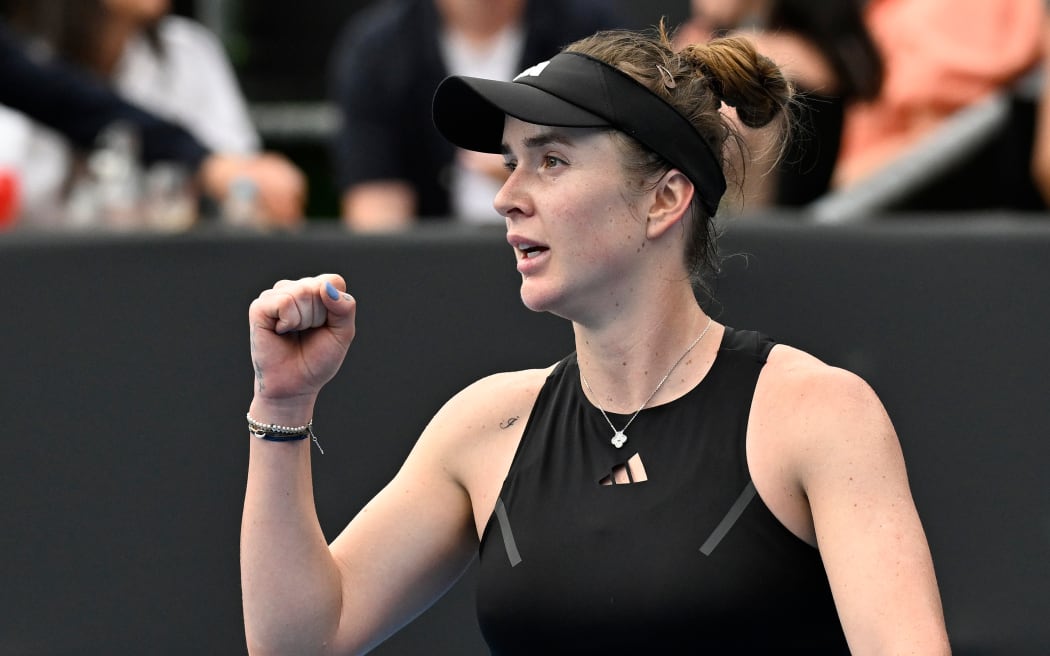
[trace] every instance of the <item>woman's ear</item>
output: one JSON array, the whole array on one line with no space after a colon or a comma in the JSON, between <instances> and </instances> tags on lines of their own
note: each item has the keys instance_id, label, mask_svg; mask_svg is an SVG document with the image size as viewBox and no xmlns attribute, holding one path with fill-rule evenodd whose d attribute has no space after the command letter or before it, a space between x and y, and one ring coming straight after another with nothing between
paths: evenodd
<instances>
[{"instance_id":1,"label":"woman's ear","mask_svg":"<svg viewBox=\"0 0 1050 656\"><path fill-rule=\"evenodd\" d=\"M686 176L677 169L673 168L665 172L653 189L652 194L652 200L647 219L647 237L651 240L662 235L671 227L679 224L686 215L694 196L694 185Z\"/></svg>"}]
</instances>

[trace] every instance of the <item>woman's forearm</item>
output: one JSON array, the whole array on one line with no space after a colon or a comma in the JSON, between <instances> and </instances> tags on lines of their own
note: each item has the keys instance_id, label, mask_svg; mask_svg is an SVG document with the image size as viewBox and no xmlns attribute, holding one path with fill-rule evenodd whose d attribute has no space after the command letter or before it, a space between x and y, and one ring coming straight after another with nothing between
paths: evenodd
<instances>
[{"instance_id":1,"label":"woman's forearm","mask_svg":"<svg viewBox=\"0 0 1050 656\"><path fill-rule=\"evenodd\" d=\"M341 584L339 571L329 551L315 512L310 467L310 441L286 442L268 442L251 437L249 469L241 532L241 572L245 628L249 651L253 654L302 654L329 653L330 643L337 630L341 608Z\"/></svg>"}]
</instances>

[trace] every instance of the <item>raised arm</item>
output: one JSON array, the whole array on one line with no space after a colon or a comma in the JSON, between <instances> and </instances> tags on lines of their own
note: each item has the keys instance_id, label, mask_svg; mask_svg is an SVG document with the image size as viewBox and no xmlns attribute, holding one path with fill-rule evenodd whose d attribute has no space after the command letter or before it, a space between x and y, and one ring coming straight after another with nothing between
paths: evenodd
<instances>
[{"instance_id":1,"label":"raised arm","mask_svg":"<svg viewBox=\"0 0 1050 656\"><path fill-rule=\"evenodd\" d=\"M251 437L248 482L242 523L241 564L246 637L251 654L282 654L363 653L412 618L449 587L471 561L476 547L469 498L443 459L447 456L443 416L455 411L447 407L435 418L393 481L368 504L329 548L318 522L313 502L309 440L282 442ZM250 311L252 356L256 373L255 394L248 413L259 422L291 427L309 423L319 389L335 375L353 338L356 305L339 276L329 275L295 281L282 281L253 301Z\"/></svg>"}]
</instances>

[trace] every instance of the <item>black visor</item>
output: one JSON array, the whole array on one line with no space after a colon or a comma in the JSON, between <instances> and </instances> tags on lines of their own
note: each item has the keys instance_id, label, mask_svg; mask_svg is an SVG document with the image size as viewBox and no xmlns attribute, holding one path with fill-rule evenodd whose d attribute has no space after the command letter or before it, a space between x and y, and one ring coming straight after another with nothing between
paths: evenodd
<instances>
[{"instance_id":1,"label":"black visor","mask_svg":"<svg viewBox=\"0 0 1050 656\"><path fill-rule=\"evenodd\" d=\"M563 53L522 73L512 83L457 75L446 79L438 86L433 103L433 116L436 127L450 142L465 149L493 153L501 153L505 115L527 122L544 126L591 128L610 127L622 131L664 158L692 180L707 214L713 216L726 187L720 161L686 118L661 98L616 68L581 53Z\"/></svg>"}]
</instances>

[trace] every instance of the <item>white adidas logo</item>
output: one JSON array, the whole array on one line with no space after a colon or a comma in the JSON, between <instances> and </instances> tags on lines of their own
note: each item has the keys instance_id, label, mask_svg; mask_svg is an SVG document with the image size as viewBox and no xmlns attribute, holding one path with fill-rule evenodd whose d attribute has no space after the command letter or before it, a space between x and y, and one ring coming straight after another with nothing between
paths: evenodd
<instances>
[{"instance_id":1,"label":"white adidas logo","mask_svg":"<svg viewBox=\"0 0 1050 656\"><path fill-rule=\"evenodd\" d=\"M545 61L530 67L514 78L514 81L518 81L520 78L527 77L538 77L549 64L549 61Z\"/></svg>"}]
</instances>

